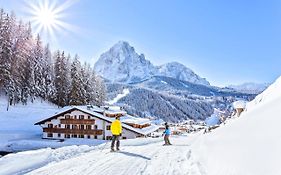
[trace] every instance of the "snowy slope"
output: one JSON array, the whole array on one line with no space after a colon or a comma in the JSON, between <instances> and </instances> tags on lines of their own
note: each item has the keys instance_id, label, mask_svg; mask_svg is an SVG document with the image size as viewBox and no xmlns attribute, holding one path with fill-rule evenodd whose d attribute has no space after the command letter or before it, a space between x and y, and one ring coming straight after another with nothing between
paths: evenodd
<instances>
[{"instance_id":1,"label":"snowy slope","mask_svg":"<svg viewBox=\"0 0 281 175\"><path fill-rule=\"evenodd\" d=\"M204 85L211 85L206 79L202 78L193 72L193 71L182 64L175 62L165 64L161 66L155 66L148 60L147 60L143 54L137 54L134 47L130 46L128 42L120 41L112 47L107 52L103 53L95 64L94 68L97 74L112 82L135 83L143 81L151 78L156 75L161 76L165 76L174 78L180 80L187 81L193 83Z\"/></svg>"},{"instance_id":2,"label":"snowy slope","mask_svg":"<svg viewBox=\"0 0 281 175\"><path fill-rule=\"evenodd\" d=\"M281 120L280 116L281 112L281 76L277 81L250 103L246 112L241 114L239 118L228 123L224 126L216 130L211 133L201 137L192 147L195 151L198 158L206 170L211 175L239 174L248 175L276 175L281 174L280 161L281 163L281 137L280 126Z\"/></svg>"},{"instance_id":3,"label":"snowy slope","mask_svg":"<svg viewBox=\"0 0 281 175\"><path fill-rule=\"evenodd\" d=\"M123 92L122 93L117 95L114 99L111 100L106 102L107 103L111 105L115 104L117 102L122 98L126 96L130 93L129 89L123 89Z\"/></svg>"},{"instance_id":4,"label":"snowy slope","mask_svg":"<svg viewBox=\"0 0 281 175\"><path fill-rule=\"evenodd\" d=\"M28 105L24 105L18 104L14 106L10 106L9 111L6 110L7 102L6 98L2 96L0 98L0 151L6 150L8 145L12 142L18 140L28 139L35 138L41 138L42 131L40 127L33 125L38 121L49 116L50 114L54 114L57 110L57 106L45 101L37 100L33 103L29 102Z\"/></svg>"},{"instance_id":5,"label":"snowy slope","mask_svg":"<svg viewBox=\"0 0 281 175\"><path fill-rule=\"evenodd\" d=\"M172 137L171 142L175 144L171 146L162 146L163 142L162 138L158 138L154 139L144 138L129 140L121 140L121 152L109 153L109 144L96 147L92 147L92 150L85 146L83 148L79 147L67 147L56 150L45 149L36 151L14 154L6 156L0 160L0 175L12 174L20 172L29 174L30 175L45 174L43 175L64 174L70 175L77 174L104 175L112 175L116 174L125 175L137 175L141 174L148 175L161 175L165 174L170 175L183 175L187 174L198 175L204 175L206 174L200 163L195 159L189 145L192 144L194 137L192 138L183 136L181 137ZM32 161L25 161L32 156ZM84 149L84 154L80 151ZM12 161L16 164L11 164Z\"/></svg>"}]
</instances>

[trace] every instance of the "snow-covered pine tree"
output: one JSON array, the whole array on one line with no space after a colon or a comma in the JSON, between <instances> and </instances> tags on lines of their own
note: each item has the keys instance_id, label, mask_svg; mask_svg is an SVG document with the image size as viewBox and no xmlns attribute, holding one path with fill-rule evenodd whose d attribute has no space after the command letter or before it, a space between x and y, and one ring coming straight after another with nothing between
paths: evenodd
<instances>
[{"instance_id":1,"label":"snow-covered pine tree","mask_svg":"<svg viewBox=\"0 0 281 175\"><path fill-rule=\"evenodd\" d=\"M54 69L51 52L49 46L49 44L48 44L44 47L43 54L43 78L45 81L43 89L43 98L53 102L55 101L55 95L56 91L54 83L55 76Z\"/></svg>"},{"instance_id":2,"label":"snow-covered pine tree","mask_svg":"<svg viewBox=\"0 0 281 175\"><path fill-rule=\"evenodd\" d=\"M66 74L65 86L67 97L66 104L69 105L70 99L71 83L72 83L71 74L71 67L72 61L71 56L69 53L67 57L66 56L66 61L65 65L66 69L65 68Z\"/></svg>"},{"instance_id":3,"label":"snow-covered pine tree","mask_svg":"<svg viewBox=\"0 0 281 175\"><path fill-rule=\"evenodd\" d=\"M81 105L86 103L86 93L83 81L82 74L81 63L80 63L78 55L75 55L74 59L71 66L71 78L72 82L71 84L70 99L69 104L72 105Z\"/></svg>"},{"instance_id":4,"label":"snow-covered pine tree","mask_svg":"<svg viewBox=\"0 0 281 175\"><path fill-rule=\"evenodd\" d=\"M102 78L98 76L96 76L96 105L100 106L104 104L104 102L106 99L106 87Z\"/></svg>"},{"instance_id":5,"label":"snow-covered pine tree","mask_svg":"<svg viewBox=\"0 0 281 175\"><path fill-rule=\"evenodd\" d=\"M35 92L35 96L39 96L45 99L46 98L45 95L44 86L45 88L45 78L43 74L44 74L43 66L47 65L46 64L45 61L46 61L43 57L43 48L41 40L39 34L38 34L35 40L35 42L33 50L33 54L34 58L33 57L34 65L34 74Z\"/></svg>"},{"instance_id":6,"label":"snow-covered pine tree","mask_svg":"<svg viewBox=\"0 0 281 175\"><path fill-rule=\"evenodd\" d=\"M33 102L37 94L36 93L35 74L35 62L36 64L35 56L33 51L34 45L34 41L32 35L31 23L29 23L28 26L28 28L26 32L26 55L25 68L24 66L25 72L24 83L25 83L23 99L24 97L24 102L25 104L30 97L31 101L32 102Z\"/></svg>"},{"instance_id":7,"label":"snow-covered pine tree","mask_svg":"<svg viewBox=\"0 0 281 175\"><path fill-rule=\"evenodd\" d=\"M11 72L12 66L12 38L11 19L8 14L5 14L5 13L1 11L2 20L1 25L0 33L1 37L0 46L0 81L2 82L4 90L8 98L8 101L7 110L12 103L14 98L14 93L15 89L14 87L14 83Z\"/></svg>"},{"instance_id":8,"label":"snow-covered pine tree","mask_svg":"<svg viewBox=\"0 0 281 175\"><path fill-rule=\"evenodd\" d=\"M92 69L91 69L90 65L85 62L82 68L82 78L85 91L86 95L85 93L85 103L87 104L91 104L94 98L93 97L95 92L94 89L94 83L91 82L91 73Z\"/></svg>"},{"instance_id":9,"label":"snow-covered pine tree","mask_svg":"<svg viewBox=\"0 0 281 175\"><path fill-rule=\"evenodd\" d=\"M32 52L33 40L31 32L31 27L30 22L29 24L24 26L22 32L22 37L21 35L22 40L21 44L20 42L19 56L17 59L17 67L18 71L16 72L15 72L18 78L19 83L18 84L20 91L20 97L23 104L27 104L28 99L31 95L30 87L31 85L29 81L30 80L31 72L30 67L32 64L31 60L32 62L31 56L32 58Z\"/></svg>"},{"instance_id":10,"label":"snow-covered pine tree","mask_svg":"<svg viewBox=\"0 0 281 175\"><path fill-rule=\"evenodd\" d=\"M25 39L24 35L25 31L25 27L22 22L21 20L17 26L15 23L15 28L13 31L13 49L12 56L13 60L12 69L12 74L15 85L15 95L14 104L18 103L22 101L22 80L23 64L25 61L25 52L24 47L25 43Z\"/></svg>"}]
</instances>

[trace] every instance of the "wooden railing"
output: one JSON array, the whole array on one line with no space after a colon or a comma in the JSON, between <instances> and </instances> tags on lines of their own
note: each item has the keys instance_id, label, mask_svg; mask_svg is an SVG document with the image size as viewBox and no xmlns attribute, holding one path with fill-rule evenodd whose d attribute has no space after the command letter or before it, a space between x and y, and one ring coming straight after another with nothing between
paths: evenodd
<instances>
[{"instance_id":1,"label":"wooden railing","mask_svg":"<svg viewBox=\"0 0 281 175\"><path fill-rule=\"evenodd\" d=\"M150 126L150 124L146 124L142 125L131 123L126 123L126 124L131 126L135 128L140 128L140 129Z\"/></svg>"},{"instance_id":2,"label":"wooden railing","mask_svg":"<svg viewBox=\"0 0 281 175\"><path fill-rule=\"evenodd\" d=\"M98 130L82 129L74 129L58 128L43 128L43 132L54 133L58 133L71 134L75 134L79 135L77 134L86 135L84 134L91 135L102 135L103 130Z\"/></svg>"},{"instance_id":3,"label":"wooden railing","mask_svg":"<svg viewBox=\"0 0 281 175\"><path fill-rule=\"evenodd\" d=\"M91 125L95 124L95 120L91 119L61 119L60 122L61 120L61 124L78 124L87 125Z\"/></svg>"}]
</instances>

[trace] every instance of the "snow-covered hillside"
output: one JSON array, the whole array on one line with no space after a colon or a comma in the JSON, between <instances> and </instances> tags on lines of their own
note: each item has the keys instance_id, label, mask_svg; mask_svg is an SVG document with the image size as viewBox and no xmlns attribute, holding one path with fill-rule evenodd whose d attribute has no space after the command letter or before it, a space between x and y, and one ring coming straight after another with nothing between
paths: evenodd
<instances>
[{"instance_id":1,"label":"snow-covered hillside","mask_svg":"<svg viewBox=\"0 0 281 175\"><path fill-rule=\"evenodd\" d=\"M11 144L17 141L27 139L41 138L41 128L37 126L34 126L34 124L43 118L48 116L58 110L58 107L52 104L45 101L37 100L33 103L29 102L28 105L24 105L18 104L15 106L10 106L8 111L6 110L7 106L7 101L2 95L0 98L0 151L6 150L10 151L9 148Z\"/></svg>"},{"instance_id":2,"label":"snow-covered hillside","mask_svg":"<svg viewBox=\"0 0 281 175\"><path fill-rule=\"evenodd\" d=\"M265 90L269 85L270 84L264 83L259 84L257 83L244 83L240 85L231 85L226 88L231 88L239 92L247 93L252 94L258 94Z\"/></svg>"},{"instance_id":3,"label":"snow-covered hillside","mask_svg":"<svg viewBox=\"0 0 281 175\"><path fill-rule=\"evenodd\" d=\"M281 137L280 126L281 120L280 116L281 112L281 77L273 84L248 105L246 112L242 113L238 119L234 119L226 125L198 139L192 147L200 161L209 175L223 175L227 174L240 175L240 174L247 175L276 175L281 174L280 161L281 163Z\"/></svg>"},{"instance_id":4,"label":"snow-covered hillside","mask_svg":"<svg viewBox=\"0 0 281 175\"><path fill-rule=\"evenodd\" d=\"M160 66L155 66L148 60L147 60L143 54L137 54L134 47L130 46L128 42L120 41L112 47L107 52L103 53L95 64L94 68L98 75L100 75L106 79L110 80L111 82L134 83L149 79L155 75L171 77L180 80L187 81L193 83L205 85L211 85L206 79L202 78L193 72L193 71L182 64L175 62L170 63Z\"/></svg>"},{"instance_id":5,"label":"snow-covered hillside","mask_svg":"<svg viewBox=\"0 0 281 175\"><path fill-rule=\"evenodd\" d=\"M168 121L176 122L191 119L198 120L203 120L213 114L214 108L217 108L224 111L230 112L231 103L239 99L243 99L247 101L252 100L255 96L234 91L226 90L220 88L191 83L186 81L178 80L173 78L162 76L155 76L150 79L142 82L128 85L117 83L107 83L107 89L110 102L124 107L130 114L134 114L141 117L156 117ZM130 93L124 93L124 89L128 89Z\"/></svg>"}]
</instances>

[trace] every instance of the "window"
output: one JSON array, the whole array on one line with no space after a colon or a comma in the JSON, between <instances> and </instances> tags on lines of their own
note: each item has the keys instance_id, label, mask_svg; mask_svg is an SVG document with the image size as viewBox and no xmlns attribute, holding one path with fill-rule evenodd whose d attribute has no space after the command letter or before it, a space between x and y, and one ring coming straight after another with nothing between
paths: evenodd
<instances>
[{"instance_id":1,"label":"window","mask_svg":"<svg viewBox=\"0 0 281 175\"><path fill-rule=\"evenodd\" d=\"M70 129L70 125L68 123L66 126L67 129Z\"/></svg>"},{"instance_id":2,"label":"window","mask_svg":"<svg viewBox=\"0 0 281 175\"><path fill-rule=\"evenodd\" d=\"M65 119L70 119L70 115L65 115Z\"/></svg>"},{"instance_id":3,"label":"window","mask_svg":"<svg viewBox=\"0 0 281 175\"><path fill-rule=\"evenodd\" d=\"M48 128L53 128L53 124L48 124Z\"/></svg>"},{"instance_id":4,"label":"window","mask_svg":"<svg viewBox=\"0 0 281 175\"><path fill-rule=\"evenodd\" d=\"M47 137L53 137L53 133L47 133Z\"/></svg>"},{"instance_id":5,"label":"window","mask_svg":"<svg viewBox=\"0 0 281 175\"><path fill-rule=\"evenodd\" d=\"M84 135L79 135L79 138L84 138Z\"/></svg>"},{"instance_id":6,"label":"window","mask_svg":"<svg viewBox=\"0 0 281 175\"><path fill-rule=\"evenodd\" d=\"M91 116L88 116L88 119L91 119Z\"/></svg>"},{"instance_id":7,"label":"window","mask_svg":"<svg viewBox=\"0 0 281 175\"><path fill-rule=\"evenodd\" d=\"M126 137L122 137L122 139L128 139Z\"/></svg>"},{"instance_id":8,"label":"window","mask_svg":"<svg viewBox=\"0 0 281 175\"><path fill-rule=\"evenodd\" d=\"M77 125L72 125L72 129L77 129L78 128Z\"/></svg>"},{"instance_id":9,"label":"window","mask_svg":"<svg viewBox=\"0 0 281 175\"><path fill-rule=\"evenodd\" d=\"M77 117L78 116L74 115L74 119L77 119Z\"/></svg>"},{"instance_id":10,"label":"window","mask_svg":"<svg viewBox=\"0 0 281 175\"><path fill-rule=\"evenodd\" d=\"M61 124L59 124L58 127L61 128Z\"/></svg>"},{"instance_id":11,"label":"window","mask_svg":"<svg viewBox=\"0 0 281 175\"><path fill-rule=\"evenodd\" d=\"M89 140L91 138L89 134L87 137Z\"/></svg>"},{"instance_id":12,"label":"window","mask_svg":"<svg viewBox=\"0 0 281 175\"><path fill-rule=\"evenodd\" d=\"M107 125L106 128L106 130L110 130L110 125Z\"/></svg>"},{"instance_id":13,"label":"window","mask_svg":"<svg viewBox=\"0 0 281 175\"><path fill-rule=\"evenodd\" d=\"M87 130L91 130L91 125L87 125L86 128Z\"/></svg>"},{"instance_id":14,"label":"window","mask_svg":"<svg viewBox=\"0 0 281 175\"><path fill-rule=\"evenodd\" d=\"M95 134L94 139L97 139L97 136Z\"/></svg>"},{"instance_id":15,"label":"window","mask_svg":"<svg viewBox=\"0 0 281 175\"><path fill-rule=\"evenodd\" d=\"M96 125L94 125L94 129L98 129L98 126Z\"/></svg>"},{"instance_id":16,"label":"window","mask_svg":"<svg viewBox=\"0 0 281 175\"><path fill-rule=\"evenodd\" d=\"M61 135L62 134L58 133L58 137L61 137Z\"/></svg>"},{"instance_id":17,"label":"window","mask_svg":"<svg viewBox=\"0 0 281 175\"><path fill-rule=\"evenodd\" d=\"M83 130L84 130L84 125L80 125L80 129Z\"/></svg>"},{"instance_id":18,"label":"window","mask_svg":"<svg viewBox=\"0 0 281 175\"><path fill-rule=\"evenodd\" d=\"M65 134L65 138L70 138L70 135L69 134Z\"/></svg>"},{"instance_id":19,"label":"window","mask_svg":"<svg viewBox=\"0 0 281 175\"><path fill-rule=\"evenodd\" d=\"M73 138L77 138L77 135L75 134L72 135Z\"/></svg>"},{"instance_id":20,"label":"window","mask_svg":"<svg viewBox=\"0 0 281 175\"><path fill-rule=\"evenodd\" d=\"M79 115L79 119L84 119L84 115Z\"/></svg>"}]
</instances>

